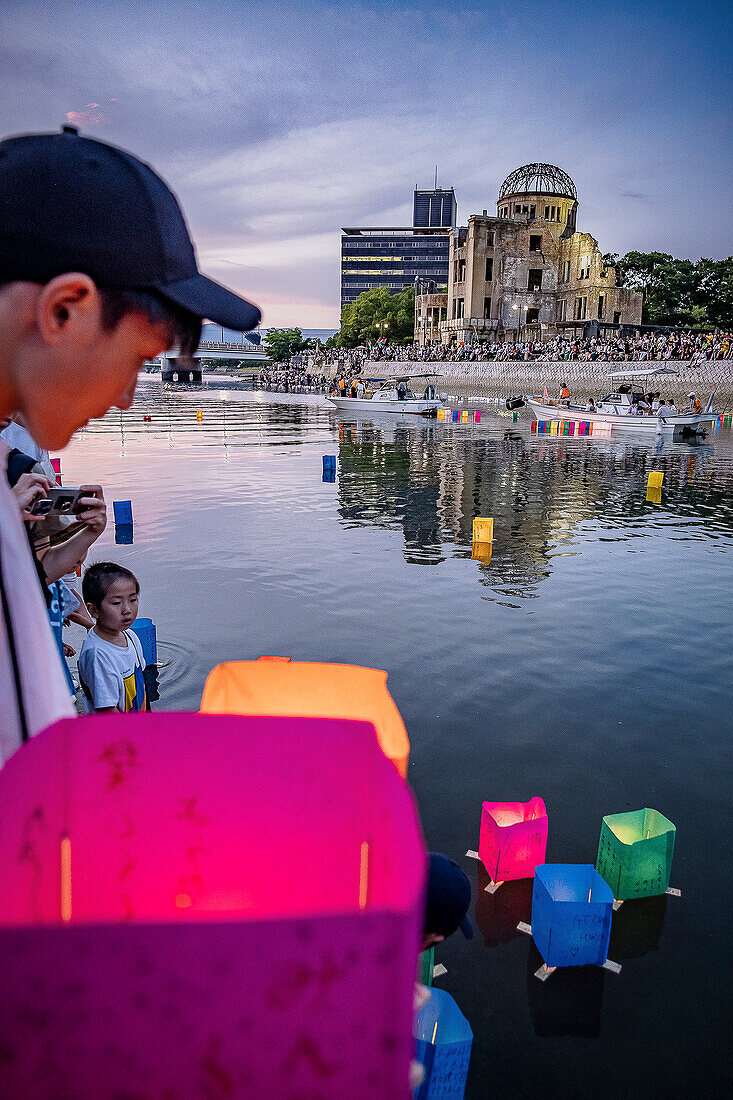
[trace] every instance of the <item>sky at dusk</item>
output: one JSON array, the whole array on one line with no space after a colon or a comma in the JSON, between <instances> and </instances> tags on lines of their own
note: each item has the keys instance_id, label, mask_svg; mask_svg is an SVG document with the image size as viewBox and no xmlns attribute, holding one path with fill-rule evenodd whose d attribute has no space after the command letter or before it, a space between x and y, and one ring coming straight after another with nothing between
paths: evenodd
<instances>
[{"instance_id":1,"label":"sky at dusk","mask_svg":"<svg viewBox=\"0 0 733 1100\"><path fill-rule=\"evenodd\" d=\"M498 188L509 171L532 160L554 162L573 176L579 195L578 228L596 236L603 251L658 250L693 259L733 254L731 166L731 37L733 6L728 2L544 0L451 3L404 0L388 3L256 2L85 0L24 3L6 0L0 6L0 134L55 129L70 120L90 135L124 146L154 165L181 199L204 271L259 303L265 325L338 326L340 226L410 224L413 187L431 187L437 163L439 185L456 187L460 223L485 208L495 214Z\"/></svg>"}]
</instances>

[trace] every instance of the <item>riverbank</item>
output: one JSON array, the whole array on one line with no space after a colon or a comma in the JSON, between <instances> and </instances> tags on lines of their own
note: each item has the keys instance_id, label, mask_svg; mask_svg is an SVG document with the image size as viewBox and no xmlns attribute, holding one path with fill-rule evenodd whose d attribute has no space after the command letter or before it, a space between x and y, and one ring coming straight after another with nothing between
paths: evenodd
<instances>
[{"instance_id":1,"label":"riverbank","mask_svg":"<svg viewBox=\"0 0 733 1100\"><path fill-rule=\"evenodd\" d=\"M693 365L688 361L633 361L625 362L595 361L503 361L408 362L392 361L366 361L361 372L371 377L385 378L410 371L420 374L435 370L438 390L457 398L476 399L542 392L545 385L550 393L557 391L562 382L567 382L573 395L598 397L602 390L606 392L610 389L609 374L613 372L642 370L654 367L669 367L677 372L677 377L660 378L644 387L673 396L679 402L691 389L706 399L711 391L716 390L715 406L728 408L733 402L733 360L711 360Z\"/></svg>"}]
</instances>

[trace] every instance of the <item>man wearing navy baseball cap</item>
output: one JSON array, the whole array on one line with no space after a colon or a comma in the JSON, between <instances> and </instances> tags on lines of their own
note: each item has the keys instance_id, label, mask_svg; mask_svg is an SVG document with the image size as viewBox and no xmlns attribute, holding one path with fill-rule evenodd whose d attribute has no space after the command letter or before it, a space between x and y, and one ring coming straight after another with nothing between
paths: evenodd
<instances>
[{"instance_id":1,"label":"man wearing navy baseball cap","mask_svg":"<svg viewBox=\"0 0 733 1100\"><path fill-rule=\"evenodd\" d=\"M120 148L79 135L74 127L64 127L61 133L18 135L0 142L0 421L19 411L36 443L47 450L64 447L75 430L114 406L127 409L132 403L138 373L145 362L175 344L183 355L192 354L198 346L203 318L240 331L252 329L260 321L260 309L199 272L194 249L179 203L162 179L147 165ZM7 449L0 443L0 700L0 764L29 736L70 712L70 703L16 503L5 478Z\"/></svg>"}]
</instances>

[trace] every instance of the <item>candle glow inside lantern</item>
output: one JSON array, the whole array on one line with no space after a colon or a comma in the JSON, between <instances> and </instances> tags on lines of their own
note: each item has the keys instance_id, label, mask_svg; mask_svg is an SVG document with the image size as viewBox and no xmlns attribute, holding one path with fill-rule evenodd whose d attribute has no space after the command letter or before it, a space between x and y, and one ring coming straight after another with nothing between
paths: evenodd
<instances>
[{"instance_id":1,"label":"candle glow inside lantern","mask_svg":"<svg viewBox=\"0 0 733 1100\"><path fill-rule=\"evenodd\" d=\"M532 877L535 872L535 867L545 861L548 830L548 816L543 799L535 796L527 802L483 802L479 846L479 857L494 883Z\"/></svg>"},{"instance_id":2,"label":"candle glow inside lantern","mask_svg":"<svg viewBox=\"0 0 733 1100\"><path fill-rule=\"evenodd\" d=\"M591 865L544 864L536 867L534 880L532 906L532 936L548 968L570 966L603 965L607 959L612 916L613 896L611 889Z\"/></svg>"},{"instance_id":3,"label":"candle glow inside lantern","mask_svg":"<svg viewBox=\"0 0 733 1100\"><path fill-rule=\"evenodd\" d=\"M603 816L595 869L608 884L617 900L649 897L665 893L669 885L676 829L673 823L655 809L645 808L639 810Z\"/></svg>"}]
</instances>

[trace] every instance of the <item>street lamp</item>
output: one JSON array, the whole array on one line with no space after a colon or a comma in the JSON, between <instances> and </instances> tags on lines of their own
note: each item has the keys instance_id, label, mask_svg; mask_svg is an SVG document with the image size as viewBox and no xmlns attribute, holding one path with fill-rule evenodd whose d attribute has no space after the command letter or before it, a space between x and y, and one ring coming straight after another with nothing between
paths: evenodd
<instances>
[{"instance_id":1,"label":"street lamp","mask_svg":"<svg viewBox=\"0 0 733 1100\"><path fill-rule=\"evenodd\" d=\"M518 333L517 343L521 343L522 314L522 311L525 311L525 317L528 306L525 304L519 304L515 302L512 307L513 311L517 311L517 322L516 326Z\"/></svg>"}]
</instances>

